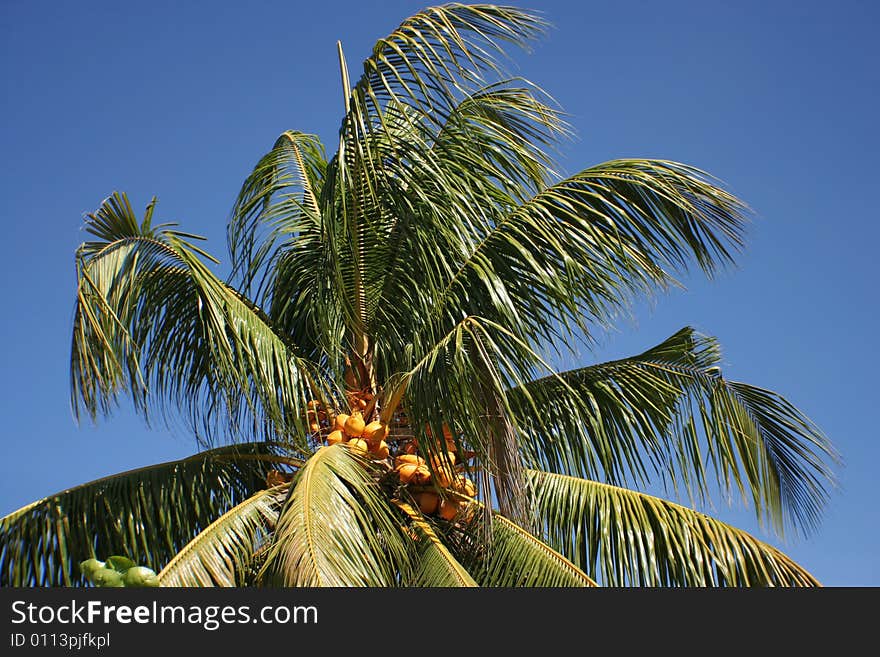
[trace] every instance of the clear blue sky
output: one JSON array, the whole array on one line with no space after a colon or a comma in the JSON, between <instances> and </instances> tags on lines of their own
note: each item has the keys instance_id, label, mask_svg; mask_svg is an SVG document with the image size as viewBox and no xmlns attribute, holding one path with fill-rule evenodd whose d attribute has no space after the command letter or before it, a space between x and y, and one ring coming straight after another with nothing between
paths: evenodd
<instances>
[{"instance_id":1,"label":"clear blue sky","mask_svg":"<svg viewBox=\"0 0 880 657\"><path fill-rule=\"evenodd\" d=\"M522 5L542 10L556 26L531 54L515 53L515 71L547 89L567 111L578 138L565 145L560 161L568 173L616 157L657 157L690 163L713 173L756 211L740 266L712 282L688 278L688 288L639 309L635 323L620 326L584 363L637 353L688 323L721 339L726 376L779 391L804 411L831 437L846 463L822 524L814 536L782 543L758 529L750 513L719 503L716 514L782 547L827 585L880 585L877 410L878 266L877 175L880 55L876 34L880 13L875 2L696 1L638 2L535 2ZM184 229L208 236L208 249L225 260L225 221L235 195L249 169L285 128L313 132L332 145L342 110L335 46L340 38L354 71L377 39L424 5L412 2L145 2L2 0L0 7L2 214L4 228L2 352L2 455L0 462L0 516L55 491L111 473L189 454L196 448L189 435L147 430L127 407L95 426L74 424L68 401L68 359L75 286L72 254L84 237L80 220L114 189L128 192L139 212L154 194L159 197L156 220L178 220Z\"/></svg>"}]
</instances>

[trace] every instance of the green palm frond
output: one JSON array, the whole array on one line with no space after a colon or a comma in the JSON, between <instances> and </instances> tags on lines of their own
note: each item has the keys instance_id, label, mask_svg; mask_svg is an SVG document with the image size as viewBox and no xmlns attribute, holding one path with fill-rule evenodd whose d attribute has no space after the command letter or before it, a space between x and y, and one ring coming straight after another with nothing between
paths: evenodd
<instances>
[{"instance_id":1,"label":"green palm frond","mask_svg":"<svg viewBox=\"0 0 880 657\"><path fill-rule=\"evenodd\" d=\"M425 587L476 587L477 584L465 568L459 563L450 550L443 542L429 522L417 511L408 504L401 502L396 505L410 518L412 526L418 535L418 564L409 585Z\"/></svg>"},{"instance_id":2,"label":"green palm frond","mask_svg":"<svg viewBox=\"0 0 880 657\"><path fill-rule=\"evenodd\" d=\"M455 313L477 313L504 325L530 341L551 343L570 340L572 326L589 336L590 322L608 326L626 307L630 298L673 283L672 271L686 269L689 258L694 258L707 273L731 260L730 251L741 244L746 209L738 199L706 180L702 172L679 163L650 160L620 160L593 167L543 190L490 225L486 231L473 236L475 247L456 265L436 301L431 317L448 323Z\"/></svg>"},{"instance_id":3,"label":"green palm frond","mask_svg":"<svg viewBox=\"0 0 880 657\"><path fill-rule=\"evenodd\" d=\"M377 255L367 268L368 275L379 283L371 290L375 300L370 317L370 326L375 329L376 349L382 358L378 366L390 372L403 368L395 356L434 312L434 304L452 273L452 269L475 248L475 244L494 222L532 192L544 186L552 173L549 155L542 149L565 130L557 112L542 102L524 82L515 87L500 83L483 88L459 102L439 131L416 117L394 122L393 130L385 125L381 138L385 144L383 159L368 172L388 218L376 240L369 242L368 253ZM374 227L375 219L367 220Z\"/></svg>"},{"instance_id":4,"label":"green palm frond","mask_svg":"<svg viewBox=\"0 0 880 657\"><path fill-rule=\"evenodd\" d=\"M404 535L396 510L377 486L367 463L353 455L343 444L319 448L299 472L281 511L263 569L266 579L287 586L399 586L399 573L409 570L412 558L409 545L411 541Z\"/></svg>"},{"instance_id":5,"label":"green palm frond","mask_svg":"<svg viewBox=\"0 0 880 657\"><path fill-rule=\"evenodd\" d=\"M136 409L149 419L154 402L166 419L178 414L188 417L200 440L209 444L213 436L222 430L235 438L286 436L306 448L305 400L318 395L330 396L319 369L299 355L291 340L277 331L261 310L211 273L201 259L203 252L191 243L193 237L170 229L150 226L149 217L139 227L125 195L114 194L86 221L86 229L101 240L83 244L77 253L78 297L75 313L71 365L73 404L78 417L84 408L93 418L98 411L109 413L120 391L129 390Z\"/></svg>"},{"instance_id":6,"label":"green palm frond","mask_svg":"<svg viewBox=\"0 0 880 657\"><path fill-rule=\"evenodd\" d=\"M491 532L483 532L477 528L484 520L472 520L467 530L450 539L453 551L482 587L596 587L596 582L562 554L545 542L503 516L496 513L490 516ZM474 536L487 535L491 537L488 543L474 540Z\"/></svg>"},{"instance_id":7,"label":"green palm frond","mask_svg":"<svg viewBox=\"0 0 880 657\"><path fill-rule=\"evenodd\" d=\"M429 7L408 18L392 33L376 42L371 55L363 64L363 74L353 88L350 104L352 113L363 123L376 116L391 102L411 107L424 116L434 116L441 125L457 99L482 83L485 73L502 73L499 58L504 55L503 44L513 44L526 49L530 41L544 32L548 25L537 13L519 8L480 4L469 5L451 3L440 6Z\"/></svg>"},{"instance_id":8,"label":"green palm frond","mask_svg":"<svg viewBox=\"0 0 880 657\"><path fill-rule=\"evenodd\" d=\"M333 289L328 283L332 278L333 260L327 241L327 232L332 224L332 207L324 208L328 167L323 146L315 136L287 130L276 141L273 147L257 164L242 186L235 203L227 229L235 280L242 291L252 297L261 308L265 308L273 323L311 360L319 361L327 354L340 352L341 319Z\"/></svg>"},{"instance_id":9,"label":"green palm frond","mask_svg":"<svg viewBox=\"0 0 880 657\"><path fill-rule=\"evenodd\" d=\"M327 164L323 146L316 136L304 134L296 131L286 131L276 141L272 149L262 157L244 182L234 205L227 229L228 242L235 279L240 281L239 289L250 296L252 284L257 283L255 298L259 301L273 288L266 278L280 248L299 250L303 256L315 248L315 235L320 234L322 216L321 199Z\"/></svg>"},{"instance_id":10,"label":"green palm frond","mask_svg":"<svg viewBox=\"0 0 880 657\"><path fill-rule=\"evenodd\" d=\"M221 586L230 587L247 585L249 570L253 570L255 555L268 538L273 528L288 488L287 483L276 487L259 491L228 511L201 532L170 560L158 574L160 586L183 586L187 587L204 586Z\"/></svg>"},{"instance_id":11,"label":"green palm frond","mask_svg":"<svg viewBox=\"0 0 880 657\"><path fill-rule=\"evenodd\" d=\"M0 586L56 586L85 584L77 565L87 558L124 554L157 571L197 534L227 510L265 486L265 476L270 468L284 469L293 463L278 446L264 443L251 443L220 448L200 453L185 459L146 467L110 476L60 492L33 503L0 519Z\"/></svg>"},{"instance_id":12,"label":"green palm frond","mask_svg":"<svg viewBox=\"0 0 880 657\"><path fill-rule=\"evenodd\" d=\"M775 548L742 531L696 511L646 494L597 482L538 471L529 471L549 542L592 576L609 586L818 586L819 582L801 567Z\"/></svg>"},{"instance_id":13,"label":"green palm frond","mask_svg":"<svg viewBox=\"0 0 880 657\"><path fill-rule=\"evenodd\" d=\"M534 14L511 7L450 4L426 9L407 20L389 36L379 41L364 64L362 77L349 92L347 67L339 49L346 96L346 114L341 125L339 150L332 163L334 189L325 196L325 207L334 208L333 231L329 234L339 294L356 350L367 351L363 336L381 298L389 252L395 248L394 227L408 222L407 216L437 211L436 203L424 203L425 188L440 188L453 194L434 194L434 199L456 200L455 188L431 160L430 135L442 127L449 114L475 88L482 86L481 73L500 70L497 61L502 42L524 45L544 28L544 22ZM414 124L403 139L400 128L409 122ZM413 186L413 171L422 181Z\"/></svg>"},{"instance_id":14,"label":"green palm frond","mask_svg":"<svg viewBox=\"0 0 880 657\"><path fill-rule=\"evenodd\" d=\"M653 472L674 490L682 488L694 498L704 501L715 483L727 491L735 487L754 506L759 518L769 521L780 534L788 524L803 532L813 528L835 480L830 466L839 458L822 432L801 412L776 393L722 378L719 367L720 350L715 340L686 327L657 346L637 356L575 370L534 382L513 393L542 411L523 420L522 443L529 459L543 469L619 484L632 480L641 485L651 482ZM716 476L711 480L708 475L713 465Z\"/></svg>"}]
</instances>

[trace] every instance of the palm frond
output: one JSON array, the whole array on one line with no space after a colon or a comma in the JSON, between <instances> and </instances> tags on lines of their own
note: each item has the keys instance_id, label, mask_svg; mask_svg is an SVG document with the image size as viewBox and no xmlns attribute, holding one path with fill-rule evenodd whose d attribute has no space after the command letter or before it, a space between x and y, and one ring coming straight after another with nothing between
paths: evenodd
<instances>
[{"instance_id":1,"label":"palm frond","mask_svg":"<svg viewBox=\"0 0 880 657\"><path fill-rule=\"evenodd\" d=\"M454 552L482 587L596 587L596 582L562 554L538 537L499 514L490 515L491 532L482 532L475 525L481 524L484 520L472 520L469 528L450 539ZM490 535L489 543L474 541L474 536Z\"/></svg>"},{"instance_id":2,"label":"palm frond","mask_svg":"<svg viewBox=\"0 0 880 657\"><path fill-rule=\"evenodd\" d=\"M418 565L415 569L409 585L425 587L477 587L476 582L463 566L459 563L428 521L408 503L398 502L397 506L411 519L411 525L418 534Z\"/></svg>"},{"instance_id":3,"label":"palm frond","mask_svg":"<svg viewBox=\"0 0 880 657\"><path fill-rule=\"evenodd\" d=\"M426 9L408 19L388 37L379 40L364 65L363 75L350 91L340 133L339 151L333 160L336 188L332 195L336 243L333 247L340 296L345 299L346 322L353 334L356 351L374 317L379 301L386 298L382 291L388 270L389 256L400 243L395 237L400 225L412 225L410 217L437 211L436 203L420 202L431 188L443 189L442 200L461 206L450 176L436 166L431 151L433 137L473 88L483 86L482 73L500 71L496 56L503 54L501 42L524 45L542 31L545 24L537 15L512 7L450 4ZM521 124L507 122L504 138L511 145ZM551 122L552 113L533 112L531 117ZM347 70L342 56L343 81L347 86ZM494 117L496 127L504 123L500 113Z\"/></svg>"},{"instance_id":4,"label":"palm frond","mask_svg":"<svg viewBox=\"0 0 880 657\"><path fill-rule=\"evenodd\" d=\"M503 44L512 44L526 49L530 41L543 33L548 25L537 13L519 8L480 4L468 5L452 3L426 8L407 19L387 37L378 40L371 55L363 64L363 74L354 87L350 104L352 111L364 117L378 115L389 102L411 107L427 116L435 116L442 123L445 113L454 106L456 98L468 92L473 85L480 85L486 73L502 73L499 57L504 55ZM363 108L359 109L358 97L365 99Z\"/></svg>"},{"instance_id":5,"label":"palm frond","mask_svg":"<svg viewBox=\"0 0 880 657\"><path fill-rule=\"evenodd\" d=\"M741 201L712 183L702 172L682 164L655 160L619 160L589 168L544 190L492 223L484 233L474 236L475 246L454 268L435 304L432 319L448 322L447 314L476 312L507 327L530 340L548 343L570 339L572 326L589 336L595 325L606 326L627 309L630 298L676 283L672 273L685 270L692 258L709 274L731 260L730 250L739 248L745 223L745 208Z\"/></svg>"},{"instance_id":6,"label":"palm frond","mask_svg":"<svg viewBox=\"0 0 880 657\"><path fill-rule=\"evenodd\" d=\"M409 549L410 540L404 535L395 509L377 486L368 463L354 456L343 444L319 448L299 472L281 511L262 571L265 579L286 586L399 586L398 574L408 570L412 559Z\"/></svg>"},{"instance_id":7,"label":"palm frond","mask_svg":"<svg viewBox=\"0 0 880 657\"><path fill-rule=\"evenodd\" d=\"M268 538L273 528L288 488L287 483L272 488L259 491L225 513L202 531L168 562L158 574L160 586L171 587L219 586L232 587L246 585L248 581L248 572L253 569L255 555Z\"/></svg>"},{"instance_id":8,"label":"palm frond","mask_svg":"<svg viewBox=\"0 0 880 657\"><path fill-rule=\"evenodd\" d=\"M124 194L114 193L86 222L86 229L101 239L81 246L77 257L78 289L71 359L72 401L77 417L84 410L92 416L111 411L121 391L129 391L136 409L149 421L155 404L166 420L181 414L188 419L200 440L208 444L221 431L236 439L281 436L298 440L306 450L305 400L318 395L331 396L317 367L299 355L290 339L276 331L268 317L257 306L218 279L201 260L203 252L192 244L194 237L168 228L139 227Z\"/></svg>"},{"instance_id":9,"label":"palm frond","mask_svg":"<svg viewBox=\"0 0 880 657\"><path fill-rule=\"evenodd\" d=\"M390 372L401 367L395 356L434 312L434 304L452 273L452 269L475 248L475 244L496 220L547 183L552 173L552 161L544 150L565 128L557 112L536 97L537 91L520 81L504 81L480 89L457 104L439 131L412 113L393 107L392 116L403 115L401 119L383 122L381 159L370 165L367 174L388 219L365 250L375 257L364 265L368 276L378 282L370 289L375 302L370 311L370 322L385 369ZM375 214L366 221L371 228L378 228ZM368 142L376 141L376 129Z\"/></svg>"},{"instance_id":10,"label":"palm frond","mask_svg":"<svg viewBox=\"0 0 880 657\"><path fill-rule=\"evenodd\" d=\"M694 499L704 501L718 483L723 491L738 490L747 502L753 503L759 519L769 521L780 534L789 525L806 532L815 526L835 480L832 465L839 458L822 432L794 406L776 393L722 378L719 366L720 350L717 341L686 327L659 345L639 355L550 376L510 393L513 399L541 409L540 413L523 418L522 444L530 460L542 469L622 484L631 481L644 486L657 474L672 491L682 489ZM710 478L710 462L714 467L715 479Z\"/></svg>"},{"instance_id":11,"label":"palm frond","mask_svg":"<svg viewBox=\"0 0 880 657\"><path fill-rule=\"evenodd\" d=\"M200 453L188 458L120 473L50 495L0 519L0 586L42 586L85 585L77 565L87 558L124 554L157 571L216 518L266 485L265 478L269 468L284 469L292 462L286 455L287 449L267 443L251 443L224 447Z\"/></svg>"},{"instance_id":12,"label":"palm frond","mask_svg":"<svg viewBox=\"0 0 880 657\"><path fill-rule=\"evenodd\" d=\"M529 471L549 543L595 578L608 586L819 586L818 580L780 551L742 531L701 513L646 494L597 482L540 471Z\"/></svg>"},{"instance_id":13,"label":"palm frond","mask_svg":"<svg viewBox=\"0 0 880 657\"><path fill-rule=\"evenodd\" d=\"M272 149L262 157L244 182L233 207L227 230L228 243L233 269L233 277L241 283L237 287L250 296L253 283L258 284L253 297L259 302L271 286L266 279L280 247L301 250L305 255L315 248L315 236L319 234L322 217L320 202L327 164L323 146L316 136L304 134L296 131L286 131L276 141ZM303 242L305 247L297 249Z\"/></svg>"}]
</instances>

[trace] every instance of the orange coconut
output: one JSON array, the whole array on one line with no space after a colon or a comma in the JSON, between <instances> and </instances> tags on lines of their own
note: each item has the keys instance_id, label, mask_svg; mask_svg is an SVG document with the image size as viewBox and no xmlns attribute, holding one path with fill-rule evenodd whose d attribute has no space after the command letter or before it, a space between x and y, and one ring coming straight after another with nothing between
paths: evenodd
<instances>
[{"instance_id":1,"label":"orange coconut","mask_svg":"<svg viewBox=\"0 0 880 657\"><path fill-rule=\"evenodd\" d=\"M416 471L420 466L416 464L409 463L405 463L397 466L395 469L400 479L401 483L406 484L412 480Z\"/></svg>"},{"instance_id":2,"label":"orange coconut","mask_svg":"<svg viewBox=\"0 0 880 657\"><path fill-rule=\"evenodd\" d=\"M443 453L436 454L430 458L431 463L436 467L440 467L442 465L446 465L450 466L455 465L457 459L455 452L447 451L445 454Z\"/></svg>"},{"instance_id":3,"label":"orange coconut","mask_svg":"<svg viewBox=\"0 0 880 657\"><path fill-rule=\"evenodd\" d=\"M421 457L417 455L404 454L396 457L395 460L395 467L405 464L409 464L420 465L425 463L425 460Z\"/></svg>"},{"instance_id":4,"label":"orange coconut","mask_svg":"<svg viewBox=\"0 0 880 657\"><path fill-rule=\"evenodd\" d=\"M373 421L366 425L363 432L362 437L372 443L377 443L384 440L389 435L389 429L388 425L384 424L380 421Z\"/></svg>"},{"instance_id":5,"label":"orange coconut","mask_svg":"<svg viewBox=\"0 0 880 657\"><path fill-rule=\"evenodd\" d=\"M433 469L433 475L438 486L445 488L450 486L454 480L455 476L452 470L444 465Z\"/></svg>"},{"instance_id":6,"label":"orange coconut","mask_svg":"<svg viewBox=\"0 0 880 657\"><path fill-rule=\"evenodd\" d=\"M366 455L369 451L369 444L364 440L360 438L352 438L345 444L355 453L361 455Z\"/></svg>"},{"instance_id":7,"label":"orange coconut","mask_svg":"<svg viewBox=\"0 0 880 657\"><path fill-rule=\"evenodd\" d=\"M314 421L310 423L310 429L312 432L316 432L320 431L320 427L321 428L319 423Z\"/></svg>"},{"instance_id":8,"label":"orange coconut","mask_svg":"<svg viewBox=\"0 0 880 657\"><path fill-rule=\"evenodd\" d=\"M432 514L436 512L440 503L440 498L438 494L431 492L421 492L414 495L414 499L418 505L423 514Z\"/></svg>"},{"instance_id":9,"label":"orange coconut","mask_svg":"<svg viewBox=\"0 0 880 657\"><path fill-rule=\"evenodd\" d=\"M358 411L354 411L344 423L344 430L347 435L354 437L359 437L364 433L365 425L362 414Z\"/></svg>"},{"instance_id":10,"label":"orange coconut","mask_svg":"<svg viewBox=\"0 0 880 657\"><path fill-rule=\"evenodd\" d=\"M429 483L431 479L431 472L427 465L423 464L418 465L412 477L411 482L416 485L424 485Z\"/></svg>"},{"instance_id":11,"label":"orange coconut","mask_svg":"<svg viewBox=\"0 0 880 657\"><path fill-rule=\"evenodd\" d=\"M345 424L349 417L347 414L341 413L336 416L334 422L334 429L341 431L345 431Z\"/></svg>"},{"instance_id":12,"label":"orange coconut","mask_svg":"<svg viewBox=\"0 0 880 657\"><path fill-rule=\"evenodd\" d=\"M334 444L345 442L345 437L342 431L335 429L329 433L327 437L327 441L328 445L336 445Z\"/></svg>"},{"instance_id":13,"label":"orange coconut","mask_svg":"<svg viewBox=\"0 0 880 657\"><path fill-rule=\"evenodd\" d=\"M371 443L371 452L375 458L381 460L386 459L389 455L389 448L387 443L384 440L377 443Z\"/></svg>"},{"instance_id":14,"label":"orange coconut","mask_svg":"<svg viewBox=\"0 0 880 657\"><path fill-rule=\"evenodd\" d=\"M459 474L451 484L450 487L453 491L460 493L469 497L473 497L476 493L476 488L473 482L467 478Z\"/></svg>"},{"instance_id":15,"label":"orange coconut","mask_svg":"<svg viewBox=\"0 0 880 657\"><path fill-rule=\"evenodd\" d=\"M459 508L459 504L457 501L449 499L445 499L441 501L439 508L439 516L444 519L450 521L457 515Z\"/></svg>"}]
</instances>

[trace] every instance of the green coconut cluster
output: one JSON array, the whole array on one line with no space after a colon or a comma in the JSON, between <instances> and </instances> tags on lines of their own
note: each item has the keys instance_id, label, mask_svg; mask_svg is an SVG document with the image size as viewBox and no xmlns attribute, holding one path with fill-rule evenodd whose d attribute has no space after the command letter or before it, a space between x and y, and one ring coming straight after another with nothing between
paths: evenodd
<instances>
[{"instance_id":1,"label":"green coconut cluster","mask_svg":"<svg viewBox=\"0 0 880 657\"><path fill-rule=\"evenodd\" d=\"M151 569L143 566L139 566L128 557L115 555L109 557L104 561L93 558L81 562L79 566L82 574L97 587L159 587L158 575Z\"/></svg>"}]
</instances>

